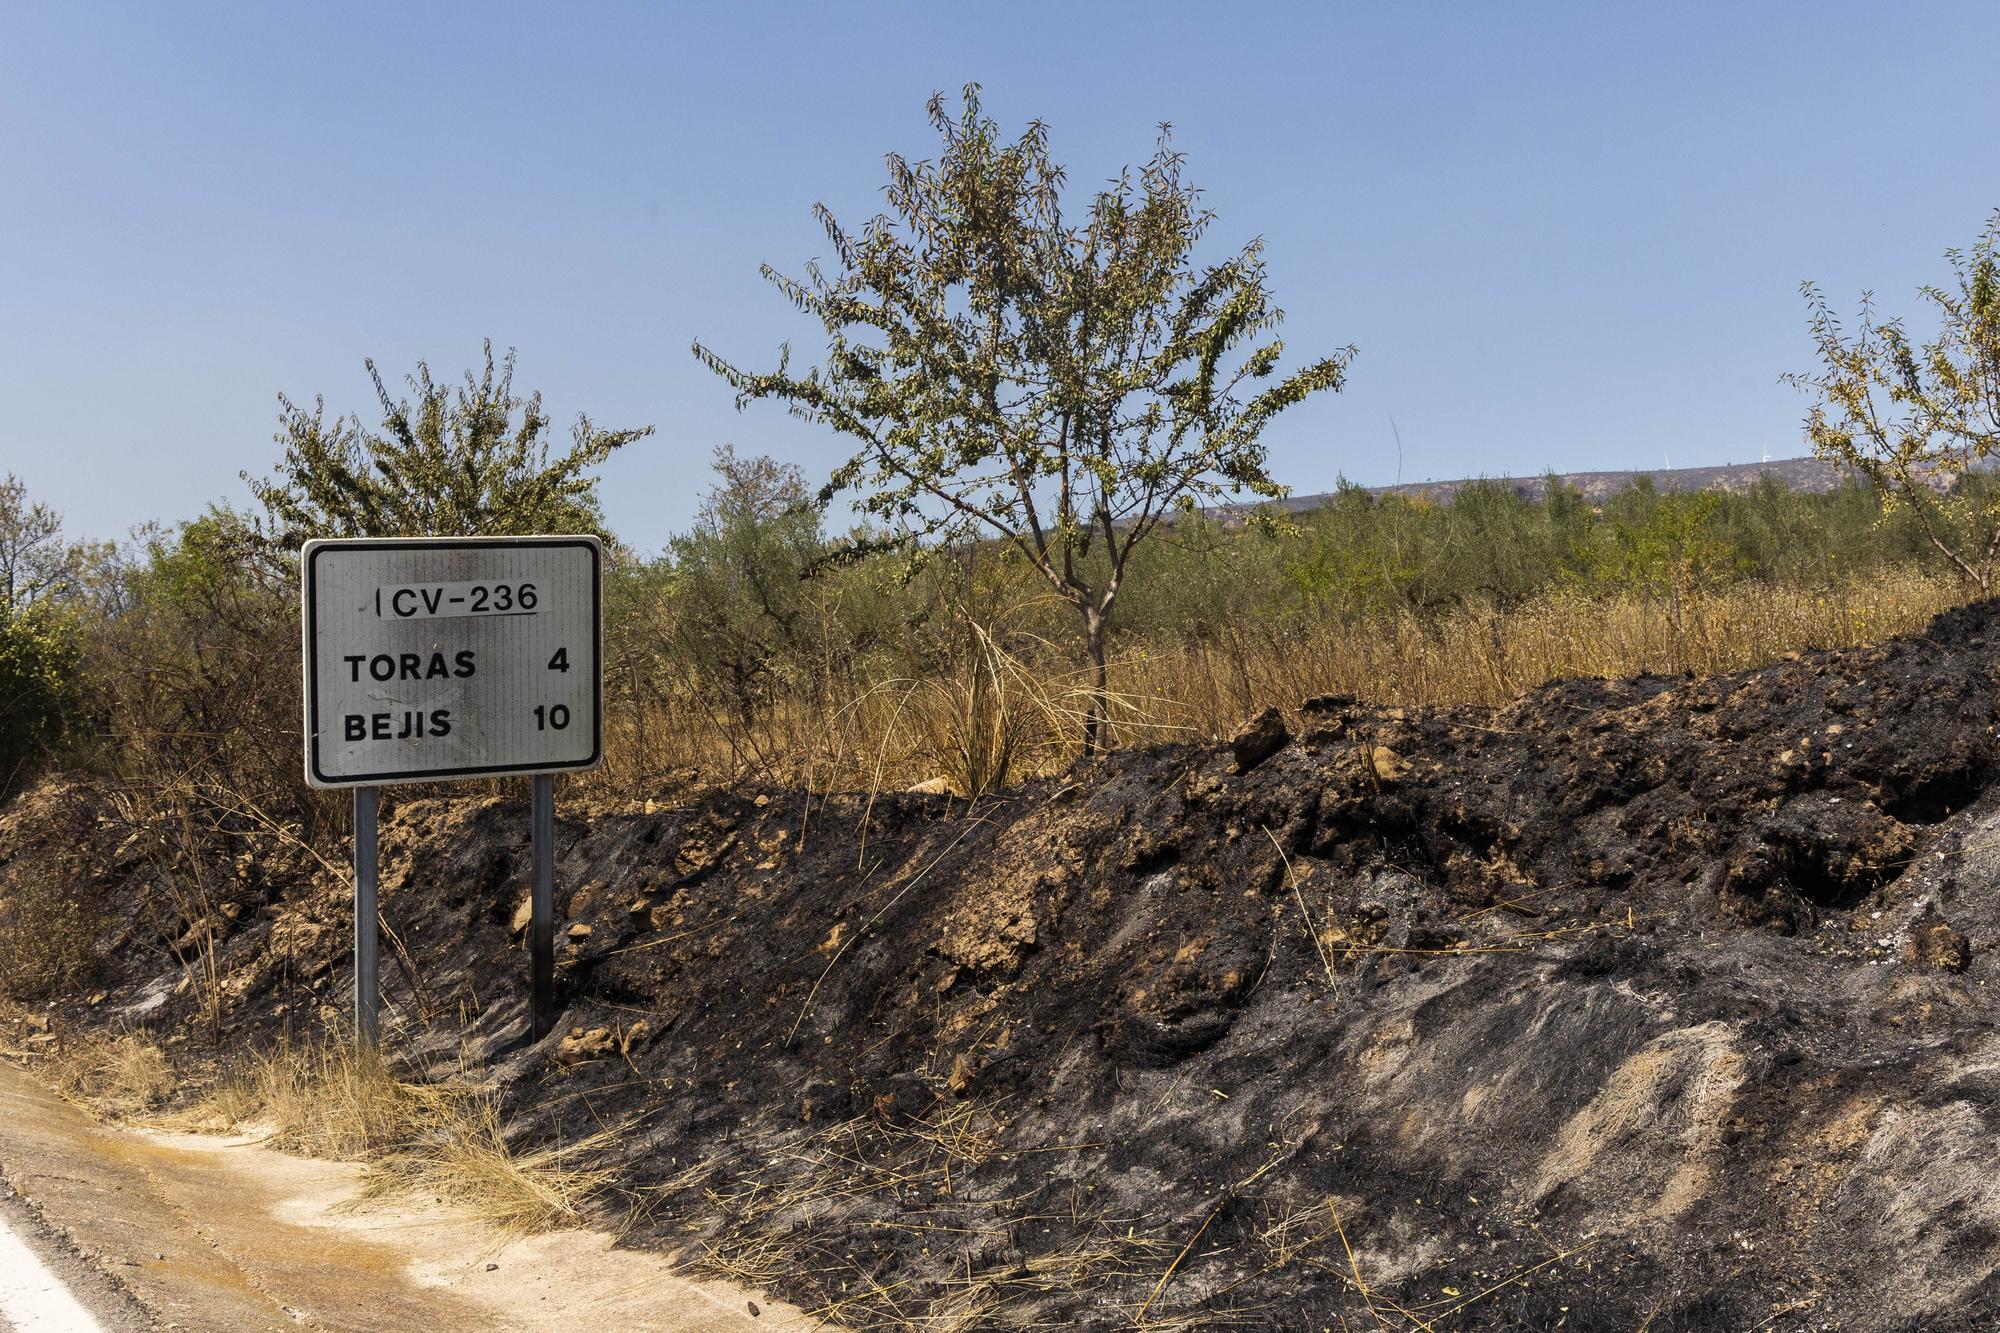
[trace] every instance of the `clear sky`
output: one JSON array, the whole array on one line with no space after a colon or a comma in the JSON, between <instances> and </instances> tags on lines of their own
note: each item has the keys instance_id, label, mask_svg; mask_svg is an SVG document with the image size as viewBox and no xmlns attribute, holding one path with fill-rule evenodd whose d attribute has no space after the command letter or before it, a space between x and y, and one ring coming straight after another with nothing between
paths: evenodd
<instances>
[{"instance_id":1,"label":"clear sky","mask_svg":"<svg viewBox=\"0 0 2000 1333\"><path fill-rule=\"evenodd\" d=\"M1460 475L1717 463L1800 453L1801 399L1777 378L1810 362L1797 283L1813 276L1846 306L1866 286L1900 309L2000 203L2000 4L1843 4L853 4L572 5L0 3L0 465L65 512L75 532L102 537L245 495L237 471L270 468L279 391L348 411L372 409L363 356L399 375L421 357L455 375L491 336L558 417L659 427L605 470L613 528L648 551L689 519L718 442L800 463L816 480L844 454L837 440L762 404L745 413L687 351L696 336L741 362L764 364L785 338L815 353L814 330L756 276L761 261L792 269L826 248L808 213L815 200L856 222L878 207L884 151L929 155L925 96L976 79L1003 125L1043 118L1075 184L1089 185L1149 153L1156 121L1171 120L1228 243L1263 234L1293 360L1352 341L1360 347L1349 390L1299 408L1271 429L1275 470L1299 491Z\"/></svg>"}]
</instances>

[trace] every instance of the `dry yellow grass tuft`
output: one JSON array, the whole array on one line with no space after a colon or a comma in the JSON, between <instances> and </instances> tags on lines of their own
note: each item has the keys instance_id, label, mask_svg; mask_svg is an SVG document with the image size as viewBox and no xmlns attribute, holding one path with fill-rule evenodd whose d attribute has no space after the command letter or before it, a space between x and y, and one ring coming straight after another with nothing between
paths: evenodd
<instances>
[{"instance_id":1,"label":"dry yellow grass tuft","mask_svg":"<svg viewBox=\"0 0 2000 1333\"><path fill-rule=\"evenodd\" d=\"M487 1222L515 1233L529 1233L582 1223L589 1202L604 1195L615 1182L615 1171L588 1165L591 1158L615 1136L609 1130L577 1142L523 1152L512 1150L501 1130L497 1109L485 1094L475 1094L442 1102L426 1124L427 1133L376 1160L375 1187L385 1191L402 1185L463 1208Z\"/></svg>"},{"instance_id":2,"label":"dry yellow grass tuft","mask_svg":"<svg viewBox=\"0 0 2000 1333\"><path fill-rule=\"evenodd\" d=\"M461 1207L485 1221L514 1232L532 1232L580 1222L589 1203L610 1187L611 1173L587 1164L609 1135L518 1153L506 1140L492 1092L460 1076L414 1082L398 1078L379 1057L332 1042L312 1047L281 1047L257 1058L178 1119L188 1129L258 1129L276 1145L302 1154L365 1161L370 1167L369 1192L381 1195L405 1188Z\"/></svg>"},{"instance_id":3,"label":"dry yellow grass tuft","mask_svg":"<svg viewBox=\"0 0 2000 1333\"><path fill-rule=\"evenodd\" d=\"M119 1119L140 1118L158 1109L174 1091L177 1083L167 1060L157 1045L136 1033L104 1037L91 1037L62 1045L43 1071L62 1095L87 1106L103 1116Z\"/></svg>"}]
</instances>

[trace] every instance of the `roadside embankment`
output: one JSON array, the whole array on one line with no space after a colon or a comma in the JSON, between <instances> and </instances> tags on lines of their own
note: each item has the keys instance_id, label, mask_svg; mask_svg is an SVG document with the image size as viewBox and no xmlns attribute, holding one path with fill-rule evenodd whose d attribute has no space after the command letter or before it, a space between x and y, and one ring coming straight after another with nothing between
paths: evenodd
<instances>
[{"instance_id":1,"label":"roadside embankment","mask_svg":"<svg viewBox=\"0 0 2000 1333\"><path fill-rule=\"evenodd\" d=\"M725 791L567 814L559 833L561 1024L540 1044L523 1040L525 808L497 800L412 800L389 813L382 835L389 1049L412 1068L474 1069L492 1088L506 1137L525 1151L592 1138L633 1243L773 1291L847 1326L1320 1327L1709 1330L1719 1328L1972 1329L2000 1318L2000 1190L1990 1178L2000 1094L2000 1029L1988 982L2000 929L2000 607L1948 612L1923 635L1720 677L1559 682L1499 709L1393 710L1327 697L1235 745L1180 745L1119 753L969 806L944 796ZM52 1024L71 1033L143 1027L183 1069L200 1069L211 1032L267 1049L343 1023L349 898L339 868L252 826L201 867L200 916L172 915L132 830L100 806L80 837L103 844L89 886L103 912L91 977L56 998ZM17 893L76 831L55 813L77 790L46 784L0 816L0 894Z\"/></svg>"}]
</instances>

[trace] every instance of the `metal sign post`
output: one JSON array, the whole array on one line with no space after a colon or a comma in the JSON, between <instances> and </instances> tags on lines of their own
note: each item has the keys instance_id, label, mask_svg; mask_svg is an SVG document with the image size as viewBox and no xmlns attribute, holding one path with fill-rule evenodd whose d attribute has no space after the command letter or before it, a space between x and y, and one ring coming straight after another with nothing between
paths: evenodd
<instances>
[{"instance_id":1,"label":"metal sign post","mask_svg":"<svg viewBox=\"0 0 2000 1333\"><path fill-rule=\"evenodd\" d=\"M536 1040L548 1034L554 1023L554 779L546 774L533 777L531 798L532 856L531 922L529 935L531 1008L531 1031Z\"/></svg>"},{"instance_id":2,"label":"metal sign post","mask_svg":"<svg viewBox=\"0 0 2000 1333\"><path fill-rule=\"evenodd\" d=\"M378 798L383 783L531 775L533 839L529 953L531 1030L538 1040L554 1026L554 773L592 768L601 760L601 545L595 537L515 537L309 541L301 552L306 777L310 786L354 788L355 1030L357 1045L371 1049L379 1043Z\"/></svg>"},{"instance_id":3,"label":"metal sign post","mask_svg":"<svg viewBox=\"0 0 2000 1333\"><path fill-rule=\"evenodd\" d=\"M354 939L355 973L354 982L355 1038L358 1047L372 1051L379 1045L379 920L377 894L378 855L377 834L378 789L370 785L354 788L354 841L353 845L355 896Z\"/></svg>"}]
</instances>

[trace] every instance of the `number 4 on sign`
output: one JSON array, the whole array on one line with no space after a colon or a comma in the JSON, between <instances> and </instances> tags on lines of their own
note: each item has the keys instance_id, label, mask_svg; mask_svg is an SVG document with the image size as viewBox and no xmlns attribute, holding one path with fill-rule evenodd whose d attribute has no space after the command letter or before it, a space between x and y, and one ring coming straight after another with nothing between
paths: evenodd
<instances>
[{"instance_id":1,"label":"number 4 on sign","mask_svg":"<svg viewBox=\"0 0 2000 1333\"><path fill-rule=\"evenodd\" d=\"M570 668L566 646L558 649L548 663L548 670L568 672Z\"/></svg>"}]
</instances>

